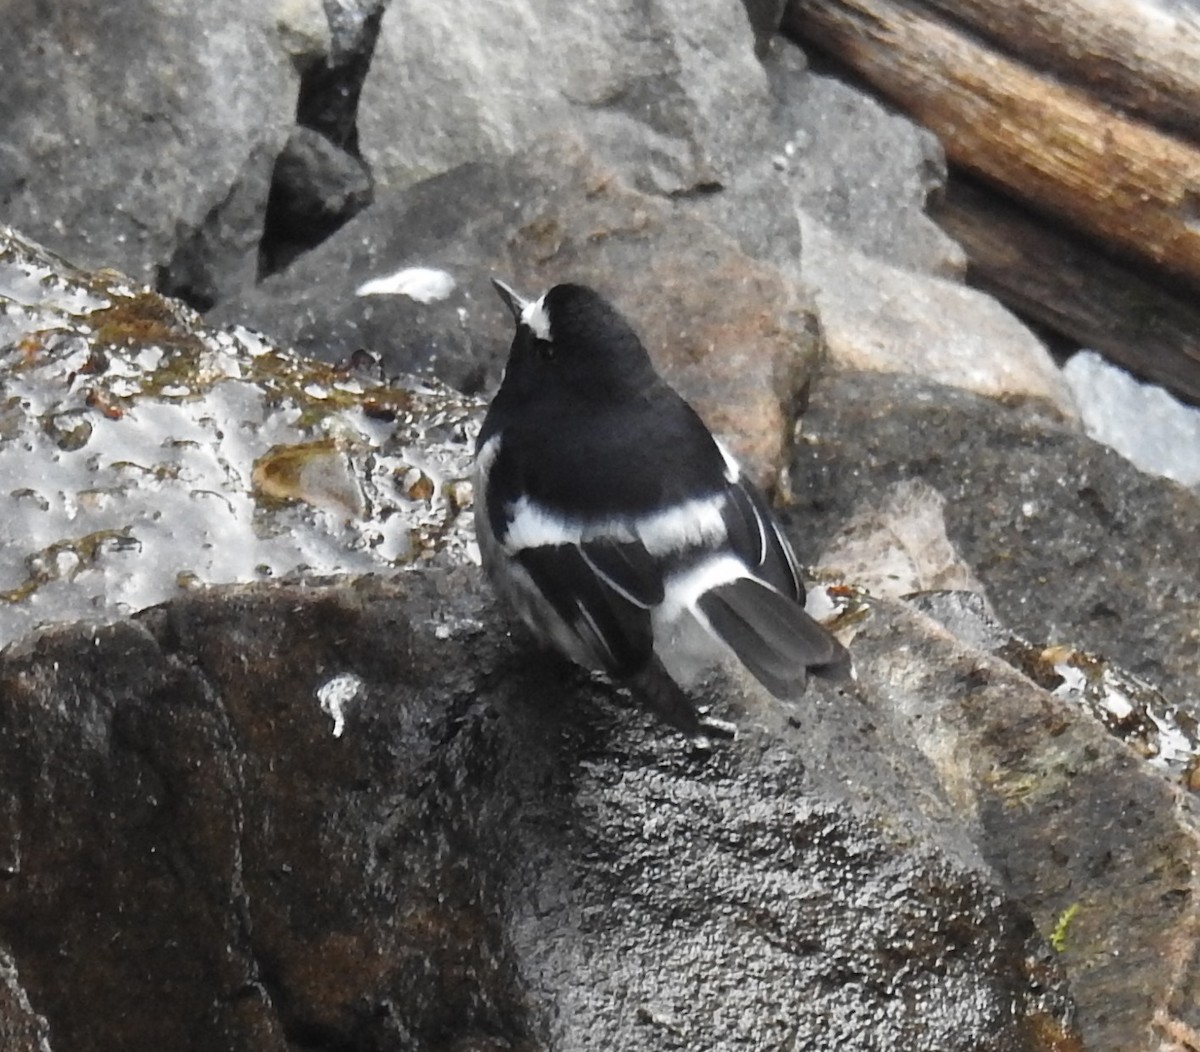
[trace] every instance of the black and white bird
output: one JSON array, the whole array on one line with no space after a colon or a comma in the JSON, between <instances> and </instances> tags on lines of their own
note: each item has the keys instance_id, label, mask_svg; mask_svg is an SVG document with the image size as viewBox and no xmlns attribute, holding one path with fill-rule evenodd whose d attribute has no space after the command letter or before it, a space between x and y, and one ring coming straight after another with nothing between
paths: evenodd
<instances>
[{"instance_id":1,"label":"black and white bird","mask_svg":"<svg viewBox=\"0 0 1200 1052\"><path fill-rule=\"evenodd\" d=\"M656 372L639 338L621 315L595 291L576 284L560 284L529 301L499 281L493 282L517 324L503 381L487 412L476 448L475 517L482 562L496 588L534 632L578 663L629 683L647 704L684 733L696 734L725 725L701 719L683 689L730 651L777 698L792 698L804 691L809 672L840 674L849 669L849 656L837 640L804 611L805 588L792 551L764 498L693 410Z\"/></svg>"}]
</instances>

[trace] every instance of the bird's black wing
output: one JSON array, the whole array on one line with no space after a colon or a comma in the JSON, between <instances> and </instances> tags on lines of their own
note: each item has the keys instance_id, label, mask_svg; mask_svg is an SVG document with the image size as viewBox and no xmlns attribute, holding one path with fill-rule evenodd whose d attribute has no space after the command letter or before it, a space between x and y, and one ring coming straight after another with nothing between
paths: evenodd
<instances>
[{"instance_id":1,"label":"bird's black wing","mask_svg":"<svg viewBox=\"0 0 1200 1052\"><path fill-rule=\"evenodd\" d=\"M805 599L805 585L790 545L782 533L761 492L749 481L740 475L729 483L728 497L723 514L730 546L755 574L787 597L803 606Z\"/></svg>"},{"instance_id":2,"label":"bird's black wing","mask_svg":"<svg viewBox=\"0 0 1200 1052\"><path fill-rule=\"evenodd\" d=\"M650 609L663 601L662 568L611 506L582 499L588 491L603 490L606 479L597 479L597 464L608 464L607 458L569 438L571 429L554 420L566 437L532 427L528 421L514 422L481 446L481 480L487 525L504 555L522 567L533 590L567 631L586 663L623 678L645 667L653 646ZM618 505L625 491L615 493ZM591 532L580 523L591 522Z\"/></svg>"},{"instance_id":3,"label":"bird's black wing","mask_svg":"<svg viewBox=\"0 0 1200 1052\"><path fill-rule=\"evenodd\" d=\"M541 545L520 550L514 556L559 618L576 637L594 665L617 677L628 677L644 668L652 657L653 641L650 608L663 600L662 576L655 562L640 543L598 540L577 544Z\"/></svg>"}]
</instances>

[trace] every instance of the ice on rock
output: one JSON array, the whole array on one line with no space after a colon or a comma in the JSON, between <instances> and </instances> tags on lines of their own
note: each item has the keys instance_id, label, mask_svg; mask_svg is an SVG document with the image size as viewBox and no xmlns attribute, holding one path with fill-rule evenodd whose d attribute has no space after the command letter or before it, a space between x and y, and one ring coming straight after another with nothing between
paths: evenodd
<instances>
[{"instance_id":1,"label":"ice on rock","mask_svg":"<svg viewBox=\"0 0 1200 1052\"><path fill-rule=\"evenodd\" d=\"M281 577L394 570L417 560L467 561L474 548L469 514L462 507L480 406L472 400L425 382L396 387L271 347L247 330L213 331L188 309L112 274L80 272L0 225L0 647L45 621L112 619L166 600L183 588ZM416 469L426 482L411 496L403 481Z\"/></svg>"},{"instance_id":2,"label":"ice on rock","mask_svg":"<svg viewBox=\"0 0 1200 1052\"><path fill-rule=\"evenodd\" d=\"M1141 383L1125 371L1107 362L1095 352L1084 350L1072 356L1062 369L1077 403L1085 429L1090 437L1111 447L1145 472L1170 478L1190 487L1200 486L1200 410L1183 405L1160 387Z\"/></svg>"}]
</instances>

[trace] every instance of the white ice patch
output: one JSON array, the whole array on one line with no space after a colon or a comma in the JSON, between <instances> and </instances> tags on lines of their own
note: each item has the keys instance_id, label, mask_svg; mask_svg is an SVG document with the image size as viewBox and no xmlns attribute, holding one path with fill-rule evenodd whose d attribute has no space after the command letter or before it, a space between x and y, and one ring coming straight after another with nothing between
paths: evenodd
<instances>
[{"instance_id":1,"label":"white ice patch","mask_svg":"<svg viewBox=\"0 0 1200 1052\"><path fill-rule=\"evenodd\" d=\"M1126 720L1134 714L1134 704L1121 690L1113 689L1106 693L1101 703L1106 710L1117 720Z\"/></svg>"},{"instance_id":2,"label":"white ice patch","mask_svg":"<svg viewBox=\"0 0 1200 1052\"><path fill-rule=\"evenodd\" d=\"M1079 407L1085 429L1090 437L1113 448L1143 471L1171 478L1187 486L1200 486L1200 410L1182 404L1160 387L1140 383L1123 370L1107 362L1094 352L1082 351L1071 357L1063 368L1063 374Z\"/></svg>"},{"instance_id":3,"label":"white ice patch","mask_svg":"<svg viewBox=\"0 0 1200 1052\"><path fill-rule=\"evenodd\" d=\"M521 322L529 328L538 339L549 341L551 337L550 318L545 306L545 294L543 296L524 305L521 312Z\"/></svg>"},{"instance_id":4,"label":"white ice patch","mask_svg":"<svg viewBox=\"0 0 1200 1052\"><path fill-rule=\"evenodd\" d=\"M1064 680L1054 692L1060 694L1066 693L1082 695L1087 687L1087 678L1083 671L1067 661L1056 663L1053 667L1055 672Z\"/></svg>"},{"instance_id":5,"label":"white ice patch","mask_svg":"<svg viewBox=\"0 0 1200 1052\"><path fill-rule=\"evenodd\" d=\"M315 692L322 711L333 719L333 737L339 737L343 734L345 723L345 709L358 695L363 686L361 678L352 673L341 673L325 683Z\"/></svg>"},{"instance_id":6,"label":"white ice patch","mask_svg":"<svg viewBox=\"0 0 1200 1052\"><path fill-rule=\"evenodd\" d=\"M412 267L402 269L390 275L369 280L355 289L358 296L383 295L402 295L424 304L446 299L456 287L456 282L450 274L442 270L424 267Z\"/></svg>"},{"instance_id":7,"label":"white ice patch","mask_svg":"<svg viewBox=\"0 0 1200 1052\"><path fill-rule=\"evenodd\" d=\"M1184 731L1178 720L1168 718L1148 708L1147 715L1154 725L1158 733L1158 753L1157 760L1163 765L1177 769L1183 769L1193 762L1196 756L1195 742Z\"/></svg>"},{"instance_id":8,"label":"white ice patch","mask_svg":"<svg viewBox=\"0 0 1200 1052\"><path fill-rule=\"evenodd\" d=\"M4 374L0 437L0 648L41 623L122 617L194 587L307 575L392 571L428 558L461 563L474 533L462 509L478 405L437 387L412 386L411 400L386 423L363 411L372 403L392 405L393 389L358 377L361 396L336 395L345 378L328 366L269 347L248 330L214 331L186 312L175 315L147 293L102 276L71 272L0 225L0 372ZM139 317L149 308L172 333L157 343L104 348L107 369L87 364L98 344L88 334L103 324L102 307ZM328 502L330 477L341 479L353 500ZM419 474L421 484L412 494L395 484L407 474ZM265 486L267 468L286 468ZM340 475L317 470L336 461ZM367 515L348 514L362 499Z\"/></svg>"}]
</instances>

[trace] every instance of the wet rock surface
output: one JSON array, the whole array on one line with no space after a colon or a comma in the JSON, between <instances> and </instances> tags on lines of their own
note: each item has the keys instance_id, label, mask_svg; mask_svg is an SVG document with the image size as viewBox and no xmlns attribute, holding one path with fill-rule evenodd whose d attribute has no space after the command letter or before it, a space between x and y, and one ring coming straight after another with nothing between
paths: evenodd
<instances>
[{"instance_id":1,"label":"wet rock surface","mask_svg":"<svg viewBox=\"0 0 1200 1052\"><path fill-rule=\"evenodd\" d=\"M41 1052L48 1047L48 1028L46 1020L34 1013L12 957L4 948L0 946L0 1045L12 1052Z\"/></svg>"},{"instance_id":2,"label":"wet rock surface","mask_svg":"<svg viewBox=\"0 0 1200 1052\"><path fill-rule=\"evenodd\" d=\"M0 928L33 1006L47 1018L55 1048L535 1048L900 1047L1009 1050L1078 1048L1061 971L1020 905L1005 894L968 840L952 827L921 754L893 740L889 717L854 698L816 694L790 726L775 709L735 702L741 739L709 750L687 745L600 688L499 632L476 570L426 571L356 588L253 588L191 596L112 627L57 629L9 650L0 661L0 754L15 852L0 883ZM319 698L334 678L354 683L335 706L340 728Z\"/></svg>"},{"instance_id":3,"label":"wet rock surface","mask_svg":"<svg viewBox=\"0 0 1200 1052\"><path fill-rule=\"evenodd\" d=\"M40 623L84 617L99 619L132 613L195 585L392 568L420 561L464 562L474 539L469 517L471 460L479 403L432 381L385 381L376 363L328 365L271 346L246 330L216 331L188 308L110 272L86 272L73 267L0 225L0 519L0 646Z\"/></svg>"},{"instance_id":4,"label":"wet rock surface","mask_svg":"<svg viewBox=\"0 0 1200 1052\"><path fill-rule=\"evenodd\" d=\"M1055 946L1077 1004L1084 1047L1101 1051L1151 1047L1159 1037L1195 1026L1195 996L1200 978L1195 966L1196 875L1200 854L1200 814L1191 795L1114 737L1106 737L1101 722L1067 700L1034 689L1010 665L922 622L918 614L897 609L879 611L855 637L855 656L865 692L882 699L937 770L939 783L954 802L957 820L971 829L982 853Z\"/></svg>"},{"instance_id":5,"label":"wet rock surface","mask_svg":"<svg viewBox=\"0 0 1200 1052\"><path fill-rule=\"evenodd\" d=\"M1117 612L1143 627L1142 651L1161 663L1136 665L1175 705L1189 711L1189 582L1180 540L1194 528L1195 495L1142 474L1072 430L1045 399L1007 405L909 377L814 372L788 478L795 498L785 515L804 559L819 555L881 596L922 592L914 607L864 595L838 618L860 670L856 692L814 691L786 710L729 681L709 697L742 731L731 746L690 746L588 678L506 635L474 569L420 569L397 581L196 591L107 627L68 626L21 638L0 659L0 946L12 956L0 1021L17 1040L57 1047L589 1048L597 1033L615 1047L901 1047L1126 1050L1194 1030L1196 819L1189 770L1157 769L1111 734L1104 713L1061 692L1072 651L1057 642L1124 655L1079 615L1095 583L1069 562L1052 581L1058 621L1021 620L1047 551L1118 550L1142 579ZM283 356L268 370L235 352L186 311L110 276L81 273L11 237L5 313L10 393L47 413L46 390L79 395L68 376L81 373L104 394L41 434L67 459L175 383L182 407L236 379L280 409L303 388L315 401L286 411L311 427L330 418L327 366ZM251 427L245 486L285 506L349 492L312 467L315 439L273 445ZM409 425L378 376L331 408L375 421L378 461ZM1066 478L1074 463L1147 508L1141 533L1102 517ZM565 234L554 248L599 269L625 250ZM596 216L646 200L602 182ZM142 363L149 336L188 363L158 376L159 356ZM786 310L788 284L762 270L762 302ZM1015 630L1037 640L1020 660L1007 644ZM420 424L446 411L405 400ZM375 499L338 512L368 522ZM141 1011L167 999L179 1012Z\"/></svg>"},{"instance_id":6,"label":"wet rock surface","mask_svg":"<svg viewBox=\"0 0 1200 1052\"><path fill-rule=\"evenodd\" d=\"M1197 814L1194 797L1198 583L1189 552L1200 521L1196 494L1172 482L1143 475L1120 457L1069 429L1042 403L1006 405L914 378L831 372L816 386L797 446L795 506L788 512L813 552L842 544L847 522L869 523L897 492L936 493L946 533L928 530L917 548L938 555L946 542L978 580L977 610L916 597L954 633L955 644L901 628L882 636L870 619L855 640L854 651L866 691L881 690L900 711L964 818L978 830L980 848L1048 934L1059 930L1087 1048L1189 1047L1196 1035L1195 903ZM1111 695L1090 694L1086 676L1108 676L1087 656L1073 658L1063 641L1107 655L1163 691L1149 700L1172 720L1143 739L1127 724L1143 701L1119 673L1107 680ZM894 516L874 541L879 570L893 571L908 539ZM1189 766L1171 766L1160 731L1191 738ZM925 563L926 584L900 573L902 587L936 587L946 562ZM1004 665L1029 673L1056 695L1031 696ZM1114 738L1094 740L1095 729L1108 726Z\"/></svg>"}]
</instances>

